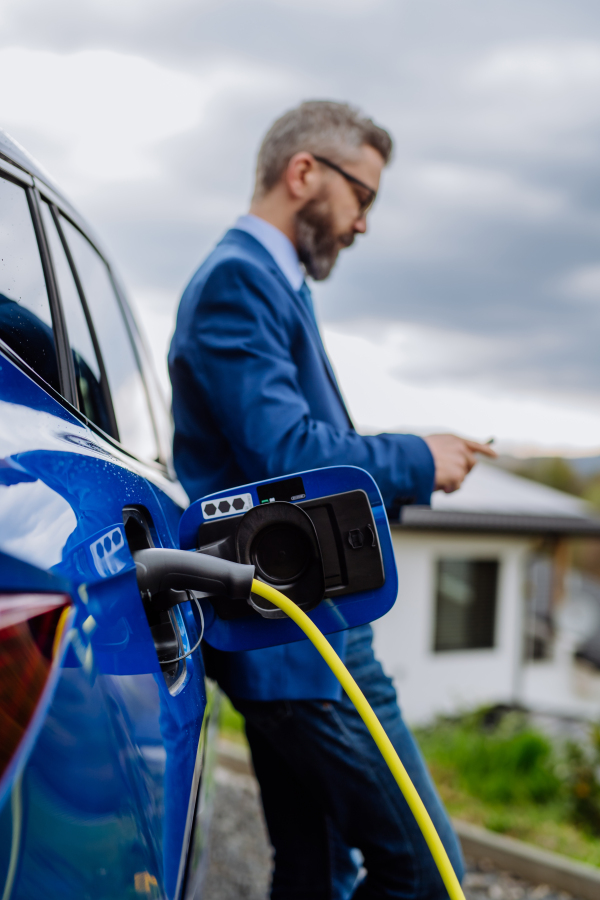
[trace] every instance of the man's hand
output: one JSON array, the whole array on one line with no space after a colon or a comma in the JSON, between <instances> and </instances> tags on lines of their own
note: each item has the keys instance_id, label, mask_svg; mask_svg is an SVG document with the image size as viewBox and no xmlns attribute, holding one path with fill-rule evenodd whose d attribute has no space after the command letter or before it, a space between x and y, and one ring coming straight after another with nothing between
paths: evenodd
<instances>
[{"instance_id":1,"label":"man's hand","mask_svg":"<svg viewBox=\"0 0 600 900\"><path fill-rule=\"evenodd\" d=\"M450 434L435 434L424 438L433 456L435 467L435 483L434 490L442 490L447 493L457 490L476 463L475 453L480 453L493 458L498 456L489 444L482 444Z\"/></svg>"}]
</instances>

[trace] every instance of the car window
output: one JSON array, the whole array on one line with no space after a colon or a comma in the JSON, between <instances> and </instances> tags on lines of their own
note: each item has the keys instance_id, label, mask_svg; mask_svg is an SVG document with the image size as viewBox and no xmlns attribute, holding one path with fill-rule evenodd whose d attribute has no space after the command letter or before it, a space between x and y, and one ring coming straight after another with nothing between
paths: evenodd
<instances>
[{"instance_id":1,"label":"car window","mask_svg":"<svg viewBox=\"0 0 600 900\"><path fill-rule=\"evenodd\" d=\"M61 217L61 225L73 257L91 317L105 367L121 442L132 452L143 458L156 460L158 453L155 434L147 396L128 328L107 267L102 258L83 235L67 220Z\"/></svg>"},{"instance_id":2,"label":"car window","mask_svg":"<svg viewBox=\"0 0 600 900\"><path fill-rule=\"evenodd\" d=\"M79 408L89 419L109 434L113 433L112 421L102 380L102 372L84 310L70 265L49 207L44 201L41 205L42 217L51 255L73 358L78 394Z\"/></svg>"},{"instance_id":3,"label":"car window","mask_svg":"<svg viewBox=\"0 0 600 900\"><path fill-rule=\"evenodd\" d=\"M58 366L51 311L38 245L25 190L0 176L0 338L7 344L53 388L60 390Z\"/></svg>"}]
</instances>

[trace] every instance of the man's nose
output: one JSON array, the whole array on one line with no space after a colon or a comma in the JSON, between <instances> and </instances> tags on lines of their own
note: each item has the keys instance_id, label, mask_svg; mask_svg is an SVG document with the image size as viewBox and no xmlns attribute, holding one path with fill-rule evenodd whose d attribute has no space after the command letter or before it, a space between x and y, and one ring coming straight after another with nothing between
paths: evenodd
<instances>
[{"instance_id":1,"label":"man's nose","mask_svg":"<svg viewBox=\"0 0 600 900\"><path fill-rule=\"evenodd\" d=\"M358 219L355 220L353 228L354 232L362 234L366 233L367 229L367 220L365 215L361 215Z\"/></svg>"}]
</instances>

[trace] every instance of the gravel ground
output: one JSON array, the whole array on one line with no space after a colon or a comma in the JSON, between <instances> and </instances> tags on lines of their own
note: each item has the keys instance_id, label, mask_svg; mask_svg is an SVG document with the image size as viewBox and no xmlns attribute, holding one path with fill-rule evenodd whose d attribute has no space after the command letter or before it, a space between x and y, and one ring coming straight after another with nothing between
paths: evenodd
<instances>
[{"instance_id":1,"label":"gravel ground","mask_svg":"<svg viewBox=\"0 0 600 900\"><path fill-rule=\"evenodd\" d=\"M204 890L205 900L266 900L270 881L271 851L264 823L257 784L253 777L218 766L215 773L216 791L210 841L208 870Z\"/></svg>"},{"instance_id":2,"label":"gravel ground","mask_svg":"<svg viewBox=\"0 0 600 900\"><path fill-rule=\"evenodd\" d=\"M267 900L271 863L271 852L264 824L257 785L253 777L218 766L216 773L217 784L208 872L204 892L205 900ZM467 900L575 900L570 894L559 892L547 885L531 884L496 869L484 860L476 862L467 860L468 870L464 885Z\"/></svg>"}]
</instances>

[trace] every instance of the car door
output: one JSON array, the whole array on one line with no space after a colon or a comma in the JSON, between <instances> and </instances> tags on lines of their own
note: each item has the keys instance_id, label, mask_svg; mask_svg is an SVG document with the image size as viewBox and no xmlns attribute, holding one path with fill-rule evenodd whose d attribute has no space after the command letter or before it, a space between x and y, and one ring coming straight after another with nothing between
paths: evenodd
<instances>
[{"instance_id":1,"label":"car door","mask_svg":"<svg viewBox=\"0 0 600 900\"><path fill-rule=\"evenodd\" d=\"M36 190L32 177L0 172L0 351L0 608L18 608L28 645L12 642L11 666L2 666L2 713L15 718L15 689L31 662L38 679L18 708L22 729L4 748L4 771L0 789L0 878L4 898L181 896L205 743L207 700L201 652L175 663L167 662L190 651L200 636L200 622L191 609L182 607L157 621L148 620L137 586L131 550L146 546L175 547L182 498L160 464L161 451L131 330L107 264L75 222ZM0 651L5 659L13 627L0 617Z\"/></svg>"}]
</instances>

